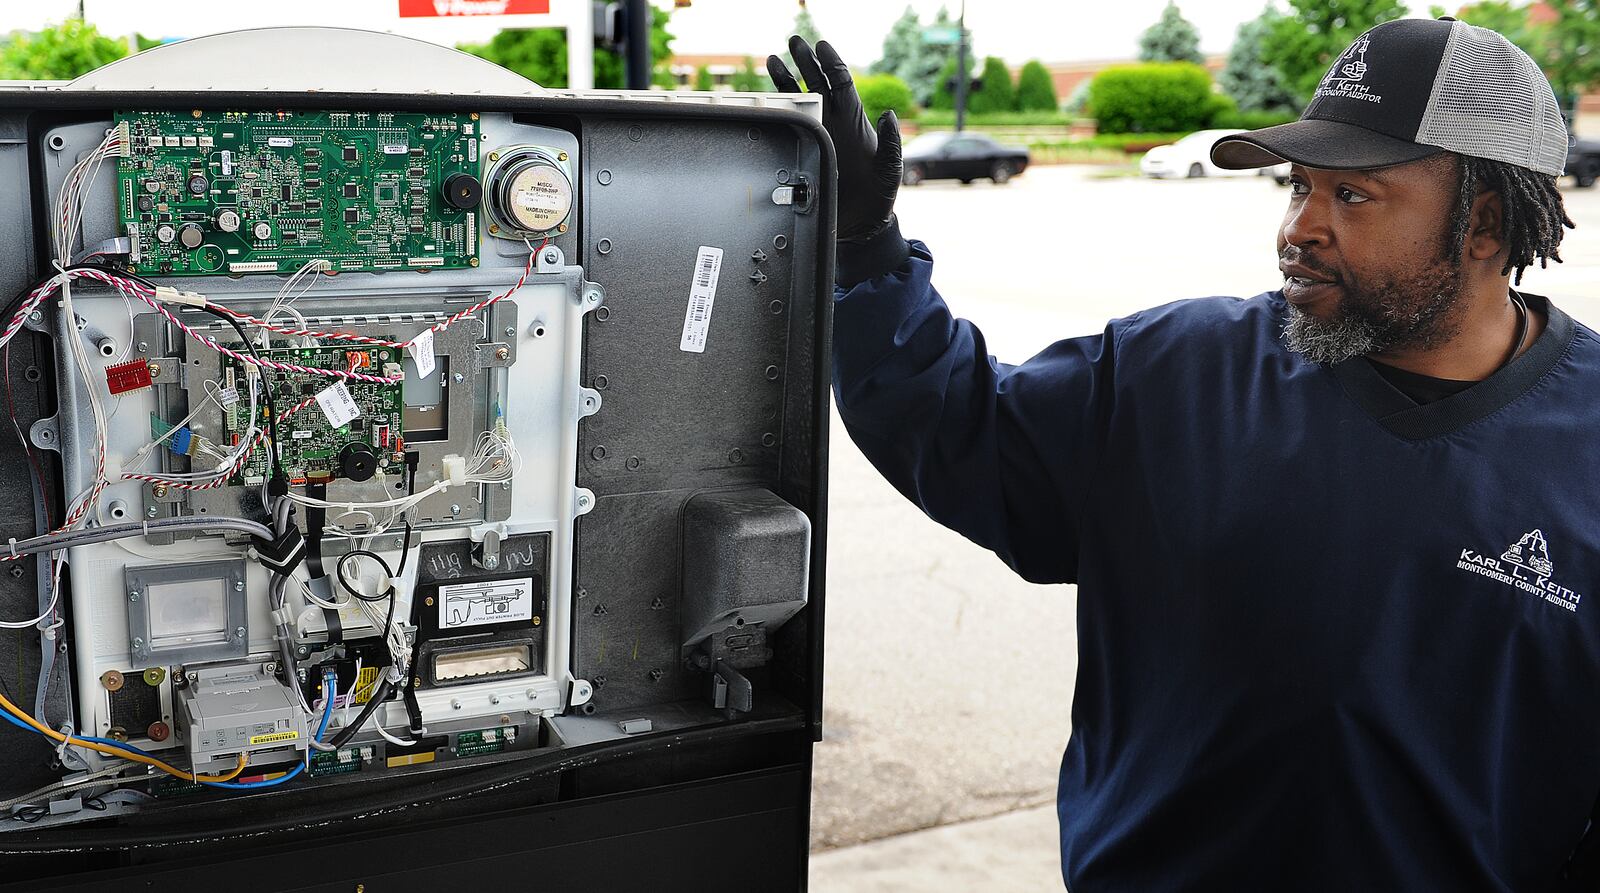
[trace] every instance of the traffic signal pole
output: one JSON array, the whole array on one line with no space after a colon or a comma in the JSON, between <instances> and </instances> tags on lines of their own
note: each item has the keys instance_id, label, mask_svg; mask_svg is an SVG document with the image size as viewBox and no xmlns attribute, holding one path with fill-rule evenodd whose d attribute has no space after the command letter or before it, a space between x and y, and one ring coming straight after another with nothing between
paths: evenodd
<instances>
[{"instance_id":1,"label":"traffic signal pole","mask_svg":"<svg viewBox=\"0 0 1600 893\"><path fill-rule=\"evenodd\" d=\"M967 43L967 32L964 25L965 9L965 0L962 0L961 9L958 21L958 37L955 105L956 109L955 130L960 133L964 128L965 114L969 80L966 69Z\"/></svg>"},{"instance_id":2,"label":"traffic signal pole","mask_svg":"<svg viewBox=\"0 0 1600 893\"><path fill-rule=\"evenodd\" d=\"M626 85L629 90L648 90L651 86L652 53L650 39L652 27L653 12L648 0L625 0L626 36L624 42L625 52Z\"/></svg>"}]
</instances>

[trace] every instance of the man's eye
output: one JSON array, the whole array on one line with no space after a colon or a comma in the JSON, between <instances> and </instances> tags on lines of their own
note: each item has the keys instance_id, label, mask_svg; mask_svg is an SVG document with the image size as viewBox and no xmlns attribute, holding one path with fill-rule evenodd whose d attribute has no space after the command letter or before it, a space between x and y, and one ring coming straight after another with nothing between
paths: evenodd
<instances>
[{"instance_id":1,"label":"man's eye","mask_svg":"<svg viewBox=\"0 0 1600 893\"><path fill-rule=\"evenodd\" d=\"M1289 182L1292 195L1305 195L1309 193L1309 187L1304 181L1297 178L1291 178Z\"/></svg>"},{"instance_id":2,"label":"man's eye","mask_svg":"<svg viewBox=\"0 0 1600 893\"><path fill-rule=\"evenodd\" d=\"M1360 195L1345 187L1340 187L1336 193L1339 200L1352 204L1356 204L1368 201L1367 197Z\"/></svg>"}]
</instances>

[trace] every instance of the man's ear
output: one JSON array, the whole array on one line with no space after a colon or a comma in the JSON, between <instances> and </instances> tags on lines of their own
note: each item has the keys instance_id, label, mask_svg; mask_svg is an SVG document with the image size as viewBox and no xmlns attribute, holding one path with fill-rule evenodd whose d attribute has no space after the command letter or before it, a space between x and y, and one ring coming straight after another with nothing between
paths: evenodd
<instances>
[{"instance_id":1,"label":"man's ear","mask_svg":"<svg viewBox=\"0 0 1600 893\"><path fill-rule=\"evenodd\" d=\"M1469 214L1469 229L1465 247L1468 259L1483 261L1499 256L1506 247L1504 232L1504 211L1500 193L1488 190L1479 193L1473 202Z\"/></svg>"}]
</instances>

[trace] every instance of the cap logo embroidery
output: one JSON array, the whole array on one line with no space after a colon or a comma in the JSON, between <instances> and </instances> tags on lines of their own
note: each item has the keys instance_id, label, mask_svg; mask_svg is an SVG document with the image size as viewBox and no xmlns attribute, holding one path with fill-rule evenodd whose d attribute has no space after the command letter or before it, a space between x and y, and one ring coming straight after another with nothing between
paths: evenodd
<instances>
[{"instance_id":1,"label":"cap logo embroidery","mask_svg":"<svg viewBox=\"0 0 1600 893\"><path fill-rule=\"evenodd\" d=\"M1383 96L1372 92L1369 87L1361 82L1369 67L1364 58L1370 45L1370 38L1362 36L1334 63L1316 91L1316 97L1344 98L1379 103Z\"/></svg>"}]
</instances>

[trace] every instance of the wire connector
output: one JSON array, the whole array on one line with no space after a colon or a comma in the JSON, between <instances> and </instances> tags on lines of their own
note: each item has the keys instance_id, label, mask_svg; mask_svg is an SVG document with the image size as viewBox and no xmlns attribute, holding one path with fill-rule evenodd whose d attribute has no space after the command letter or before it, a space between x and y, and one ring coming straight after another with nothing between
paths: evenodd
<instances>
[{"instance_id":1,"label":"wire connector","mask_svg":"<svg viewBox=\"0 0 1600 893\"><path fill-rule=\"evenodd\" d=\"M183 291L167 286L157 286L154 291L155 299L163 302L196 307L208 307L208 302L204 295L189 291Z\"/></svg>"},{"instance_id":2,"label":"wire connector","mask_svg":"<svg viewBox=\"0 0 1600 893\"><path fill-rule=\"evenodd\" d=\"M306 544L297 524L290 524L283 533L270 540L254 535L252 539L262 565L272 572L286 577L297 568L306 555Z\"/></svg>"}]
</instances>

